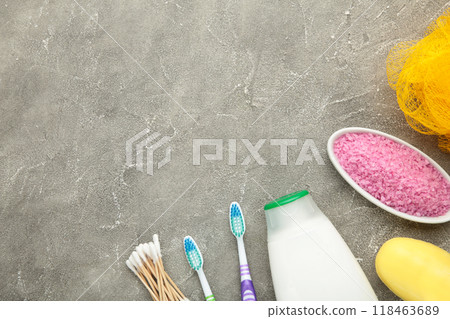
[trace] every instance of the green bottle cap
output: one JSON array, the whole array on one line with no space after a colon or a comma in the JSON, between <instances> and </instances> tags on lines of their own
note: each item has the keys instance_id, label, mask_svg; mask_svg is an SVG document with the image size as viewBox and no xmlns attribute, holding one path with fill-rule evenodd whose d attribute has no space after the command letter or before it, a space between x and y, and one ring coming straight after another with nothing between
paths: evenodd
<instances>
[{"instance_id":1,"label":"green bottle cap","mask_svg":"<svg viewBox=\"0 0 450 319\"><path fill-rule=\"evenodd\" d=\"M264 206L264 210L267 210L285 205L305 196L309 194L310 193L306 190L301 190L281 197L270 202Z\"/></svg>"}]
</instances>

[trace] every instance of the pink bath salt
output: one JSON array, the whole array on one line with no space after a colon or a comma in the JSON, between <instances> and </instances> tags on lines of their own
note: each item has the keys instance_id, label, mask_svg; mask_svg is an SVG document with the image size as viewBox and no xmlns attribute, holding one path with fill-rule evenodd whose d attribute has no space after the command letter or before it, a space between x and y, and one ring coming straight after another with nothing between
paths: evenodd
<instances>
[{"instance_id":1,"label":"pink bath salt","mask_svg":"<svg viewBox=\"0 0 450 319\"><path fill-rule=\"evenodd\" d=\"M450 183L429 161L416 151L404 145L383 136L369 133L347 133L338 138L334 144L334 151L342 167L357 184L363 189L386 205L409 215L435 217L443 215L450 210Z\"/></svg>"}]
</instances>

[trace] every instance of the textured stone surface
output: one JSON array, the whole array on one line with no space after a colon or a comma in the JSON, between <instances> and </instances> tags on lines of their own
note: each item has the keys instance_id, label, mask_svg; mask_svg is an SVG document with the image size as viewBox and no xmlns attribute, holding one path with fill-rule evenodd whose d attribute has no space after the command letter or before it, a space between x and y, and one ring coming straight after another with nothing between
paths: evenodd
<instances>
[{"instance_id":1,"label":"textured stone surface","mask_svg":"<svg viewBox=\"0 0 450 319\"><path fill-rule=\"evenodd\" d=\"M205 271L218 300L238 300L240 295L236 243L228 227L227 212L230 201L238 200L246 212L246 249L259 300L274 300L267 254L265 219L262 206L271 199L258 183L274 198L304 188L310 190L319 206L335 225L361 264L379 298L386 301L397 298L379 281L374 268L374 256L381 244L393 236L406 236L426 240L449 250L449 225L422 225L391 216L368 202L347 185L334 169L326 156L326 140L336 129L349 126L362 126L381 130L408 141L430 155L446 170L450 170L449 156L438 151L434 137L423 136L410 129L396 103L395 93L388 86L385 73L385 57L396 42L420 38L431 20L439 15L447 5L446 0L420 1L269 1L109 1L65 0L12 1L0 0L0 185L0 300L148 300L148 293L124 264L133 244L150 240L153 233L160 234L166 268L188 297L194 300L202 300L201 286L194 272L189 269L183 253L182 238L189 233L197 240L205 259ZM125 141L145 128L171 136L172 161L150 176L125 165ZM268 165L239 165L248 153L239 138L255 142L260 139L280 138L313 139L325 161L325 166L309 161L300 166L293 165L301 147L290 147L288 166L280 166L278 149L266 143L260 152ZM226 161L203 161L201 166L192 166L192 142L194 138L225 138L225 155L228 149L228 139L238 139L237 166L228 166Z\"/></svg>"}]
</instances>

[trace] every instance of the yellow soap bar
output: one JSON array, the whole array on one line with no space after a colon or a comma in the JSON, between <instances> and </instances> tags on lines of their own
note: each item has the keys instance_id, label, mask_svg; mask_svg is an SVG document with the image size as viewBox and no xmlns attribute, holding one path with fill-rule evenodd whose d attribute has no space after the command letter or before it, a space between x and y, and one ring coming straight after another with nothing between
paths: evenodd
<instances>
[{"instance_id":1,"label":"yellow soap bar","mask_svg":"<svg viewBox=\"0 0 450 319\"><path fill-rule=\"evenodd\" d=\"M387 287L403 300L410 301L425 301L450 300L450 254L444 250L430 243L423 241L410 238L393 238L384 243L377 254L375 264L377 273L380 278Z\"/></svg>"}]
</instances>

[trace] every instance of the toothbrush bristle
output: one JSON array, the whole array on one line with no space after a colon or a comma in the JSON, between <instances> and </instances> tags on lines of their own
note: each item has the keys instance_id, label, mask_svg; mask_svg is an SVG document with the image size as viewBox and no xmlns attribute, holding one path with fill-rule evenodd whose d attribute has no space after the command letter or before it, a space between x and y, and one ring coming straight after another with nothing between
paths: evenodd
<instances>
[{"instance_id":1,"label":"toothbrush bristle","mask_svg":"<svg viewBox=\"0 0 450 319\"><path fill-rule=\"evenodd\" d=\"M233 202L230 206L230 224L232 233L237 237L240 237L244 235L245 231L245 227L244 218L240 207L238 203L237 202Z\"/></svg>"},{"instance_id":2,"label":"toothbrush bristle","mask_svg":"<svg viewBox=\"0 0 450 319\"><path fill-rule=\"evenodd\" d=\"M203 262L202 256L199 249L194 240L190 236L186 236L184 239L184 248L185 252L188 262L192 269L196 270L197 271L201 269Z\"/></svg>"}]
</instances>

